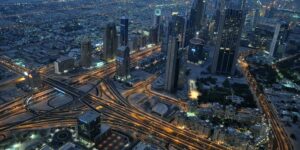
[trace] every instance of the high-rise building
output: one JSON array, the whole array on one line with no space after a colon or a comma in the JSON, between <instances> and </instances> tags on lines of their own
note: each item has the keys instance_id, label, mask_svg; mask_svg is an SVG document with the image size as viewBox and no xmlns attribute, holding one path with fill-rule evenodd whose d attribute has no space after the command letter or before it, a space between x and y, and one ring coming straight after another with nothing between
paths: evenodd
<instances>
[{"instance_id":1,"label":"high-rise building","mask_svg":"<svg viewBox=\"0 0 300 150\"><path fill-rule=\"evenodd\" d=\"M250 44L254 47L261 50L270 51L271 44L274 36L276 25L278 22L278 20L277 19L265 18L263 17L259 19L255 28L253 36L251 37Z\"/></svg>"},{"instance_id":2,"label":"high-rise building","mask_svg":"<svg viewBox=\"0 0 300 150\"><path fill-rule=\"evenodd\" d=\"M86 38L82 41L81 46L81 52L80 63L82 67L89 68L91 66L92 62L92 46L91 41L87 38Z\"/></svg>"},{"instance_id":3,"label":"high-rise building","mask_svg":"<svg viewBox=\"0 0 300 150\"><path fill-rule=\"evenodd\" d=\"M219 27L220 21L221 13L220 9L217 9L214 16L214 22L215 20L214 25L214 29L212 30L216 33L220 32L219 31Z\"/></svg>"},{"instance_id":4,"label":"high-rise building","mask_svg":"<svg viewBox=\"0 0 300 150\"><path fill-rule=\"evenodd\" d=\"M288 36L288 31L289 25L287 23L283 22L280 22L276 24L275 30L272 41L271 43L269 53L270 51L270 56L278 58L282 57L284 53Z\"/></svg>"},{"instance_id":5,"label":"high-rise building","mask_svg":"<svg viewBox=\"0 0 300 150\"><path fill-rule=\"evenodd\" d=\"M203 24L204 24L205 6L205 0L194 0L192 4L192 7L188 14L188 12L187 11L186 18L185 32L184 41L184 46L186 46L188 45L190 40L194 37L195 37L197 31L198 33L201 29Z\"/></svg>"},{"instance_id":6,"label":"high-rise building","mask_svg":"<svg viewBox=\"0 0 300 150\"><path fill-rule=\"evenodd\" d=\"M251 27L252 29L250 30L254 31L257 24L257 22L259 18L259 10L258 9L254 9L253 11L252 9L253 16L252 14L251 23Z\"/></svg>"},{"instance_id":7,"label":"high-rise building","mask_svg":"<svg viewBox=\"0 0 300 150\"><path fill-rule=\"evenodd\" d=\"M242 31L242 28L244 24L245 16L243 9L244 9L244 2L229 0L230 1L226 1L225 7L221 8L220 18L219 25L219 30L217 40L217 45L215 50L212 68L211 68L213 73L224 74L234 74L240 43L240 39Z\"/></svg>"},{"instance_id":8,"label":"high-rise building","mask_svg":"<svg viewBox=\"0 0 300 150\"><path fill-rule=\"evenodd\" d=\"M199 32L198 34L197 32L196 37L195 37L189 41L188 52L188 61L192 63L198 64L202 64L206 59L206 57L204 49L203 50L204 44L204 39L203 41L200 37L199 39Z\"/></svg>"},{"instance_id":9,"label":"high-rise building","mask_svg":"<svg viewBox=\"0 0 300 150\"><path fill-rule=\"evenodd\" d=\"M153 27L151 27L150 32L150 42L154 44L159 44L157 43L161 40L160 37L162 28L161 23L161 9L155 9L154 16L154 20Z\"/></svg>"},{"instance_id":10,"label":"high-rise building","mask_svg":"<svg viewBox=\"0 0 300 150\"><path fill-rule=\"evenodd\" d=\"M186 25L185 18L182 16L178 15L178 12L173 12L172 17L168 24L167 31L168 29L167 40L169 36L176 37L178 38L178 41L180 41L179 45L180 49L183 45L185 34L184 36L185 28L185 23ZM169 41L168 39L167 41Z\"/></svg>"},{"instance_id":11,"label":"high-rise building","mask_svg":"<svg viewBox=\"0 0 300 150\"><path fill-rule=\"evenodd\" d=\"M174 93L176 92L178 84L178 80L180 67L179 68L180 59L178 55L179 47L179 42L178 38L174 36L170 36L168 46L167 58L166 69L165 85L165 89L167 92Z\"/></svg>"},{"instance_id":12,"label":"high-rise building","mask_svg":"<svg viewBox=\"0 0 300 150\"><path fill-rule=\"evenodd\" d=\"M161 46L162 52L166 53L168 50L168 46L169 32L169 23L165 22L162 24L163 33L162 31Z\"/></svg>"},{"instance_id":13,"label":"high-rise building","mask_svg":"<svg viewBox=\"0 0 300 150\"><path fill-rule=\"evenodd\" d=\"M116 68L116 78L119 80L124 81L130 78L130 50L128 46L122 46L117 49L116 63L117 67Z\"/></svg>"},{"instance_id":14,"label":"high-rise building","mask_svg":"<svg viewBox=\"0 0 300 150\"><path fill-rule=\"evenodd\" d=\"M117 34L116 27L115 23L108 23L105 29L104 38L104 59L107 61L109 61L115 58L116 53L118 45L118 39Z\"/></svg>"},{"instance_id":15,"label":"high-rise building","mask_svg":"<svg viewBox=\"0 0 300 150\"><path fill-rule=\"evenodd\" d=\"M289 31L289 24L285 22L282 22L277 19L265 18L260 18L256 26L255 30L254 35L251 40L251 44L252 46L261 50L264 50L269 52L270 56L277 58L281 58L284 55L287 44L287 42Z\"/></svg>"},{"instance_id":16,"label":"high-rise building","mask_svg":"<svg viewBox=\"0 0 300 150\"><path fill-rule=\"evenodd\" d=\"M155 27L160 25L161 21L161 9L155 9L154 20L154 22L153 26L155 26Z\"/></svg>"},{"instance_id":17,"label":"high-rise building","mask_svg":"<svg viewBox=\"0 0 300 150\"><path fill-rule=\"evenodd\" d=\"M168 28L168 36L172 36L179 37L177 36L183 37L184 31L185 22L185 18L182 16L178 15L178 12L173 12L171 20L169 21Z\"/></svg>"},{"instance_id":18,"label":"high-rise building","mask_svg":"<svg viewBox=\"0 0 300 150\"><path fill-rule=\"evenodd\" d=\"M196 32L201 30L202 22L204 18L204 16L205 0L194 0L192 6L190 14L190 22L191 26L190 27L193 32L193 34L194 36Z\"/></svg>"},{"instance_id":19,"label":"high-rise building","mask_svg":"<svg viewBox=\"0 0 300 150\"><path fill-rule=\"evenodd\" d=\"M157 27L151 27L150 29L149 42L152 44L157 44L159 39L159 33L158 32L159 28Z\"/></svg>"},{"instance_id":20,"label":"high-rise building","mask_svg":"<svg viewBox=\"0 0 300 150\"><path fill-rule=\"evenodd\" d=\"M100 130L101 124L100 114L94 111L87 111L82 115L78 117L77 122L78 135L83 138L87 140L94 141L95 141L95 137L101 132Z\"/></svg>"},{"instance_id":21,"label":"high-rise building","mask_svg":"<svg viewBox=\"0 0 300 150\"><path fill-rule=\"evenodd\" d=\"M128 33L129 23L129 19L124 16L122 18L121 16L120 25L120 45L123 46L127 46L128 42Z\"/></svg>"}]
</instances>

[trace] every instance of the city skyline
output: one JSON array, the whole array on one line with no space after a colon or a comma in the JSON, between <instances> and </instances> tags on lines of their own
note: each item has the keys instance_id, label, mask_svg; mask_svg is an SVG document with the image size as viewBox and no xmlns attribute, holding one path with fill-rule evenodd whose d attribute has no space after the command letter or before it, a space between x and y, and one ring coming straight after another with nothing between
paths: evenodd
<instances>
[{"instance_id":1,"label":"city skyline","mask_svg":"<svg viewBox=\"0 0 300 150\"><path fill-rule=\"evenodd\" d=\"M246 0L176 0L170 1L120 0L29 0L25 2L18 0L3 0L0 6L0 149L11 150L36 149L43 150L91 149L125 150L225 150L229 149L246 150L296 150L300 148L299 136L300 98L300 3L295 1L263 0L254 1Z\"/></svg>"}]
</instances>

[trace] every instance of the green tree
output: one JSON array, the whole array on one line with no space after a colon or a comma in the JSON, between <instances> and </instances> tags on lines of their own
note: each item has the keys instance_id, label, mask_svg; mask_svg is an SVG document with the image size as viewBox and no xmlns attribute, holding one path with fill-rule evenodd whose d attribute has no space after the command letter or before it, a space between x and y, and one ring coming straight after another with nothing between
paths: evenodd
<instances>
[{"instance_id":1,"label":"green tree","mask_svg":"<svg viewBox=\"0 0 300 150\"><path fill-rule=\"evenodd\" d=\"M297 140L296 135L292 133L291 135L290 133L290 137L294 140Z\"/></svg>"},{"instance_id":2,"label":"green tree","mask_svg":"<svg viewBox=\"0 0 300 150\"><path fill-rule=\"evenodd\" d=\"M294 124L297 122L298 122L298 118L295 114L292 119Z\"/></svg>"},{"instance_id":3,"label":"green tree","mask_svg":"<svg viewBox=\"0 0 300 150\"><path fill-rule=\"evenodd\" d=\"M228 88L232 87L231 86L230 81L227 79L225 79L223 83L223 87Z\"/></svg>"}]
</instances>

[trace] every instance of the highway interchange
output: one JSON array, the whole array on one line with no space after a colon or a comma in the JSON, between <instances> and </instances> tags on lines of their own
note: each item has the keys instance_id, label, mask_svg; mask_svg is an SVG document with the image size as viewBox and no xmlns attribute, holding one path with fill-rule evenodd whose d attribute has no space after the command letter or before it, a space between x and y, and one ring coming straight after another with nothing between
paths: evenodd
<instances>
[{"instance_id":1,"label":"highway interchange","mask_svg":"<svg viewBox=\"0 0 300 150\"><path fill-rule=\"evenodd\" d=\"M58 90L47 89L47 92L43 91L37 93L32 96L18 99L9 103L5 106L1 107L0 111L6 113L4 119L24 113L28 113L27 105L24 105L28 99L35 99L33 103L38 103L46 97L51 97L52 93L62 92L73 97L73 100L60 106L45 111L37 112L28 112L32 115L30 117L12 124L1 124L0 128L2 139L14 132L21 131L55 127L70 125L74 126L76 124L74 116L78 115L88 109L93 109L96 111L103 109L108 110L103 113L104 117L103 121L108 123L117 128L127 128L144 135L150 135L161 141L161 140L170 143L178 148L195 149L229 149L224 146L215 143L203 138L191 131L181 129L159 118L135 108L119 93L111 82L109 76L113 74L116 68L115 64L109 64L104 68L89 72L86 74L73 77L74 84L67 85L59 81L43 75L43 82L51 87L53 87ZM96 90L100 90L101 96L94 95L81 91L74 87L89 81L92 77L92 79L98 78L102 82L96 86ZM136 53L131 56L131 60L132 64L145 57L160 51L160 47L155 47L144 51ZM29 69L19 67L7 61L1 61L0 63L7 68L19 73L29 72ZM86 106L80 105L80 109L73 110L64 112L65 111L59 112L63 109L78 100ZM170 98L165 95L164 99L168 99L173 102L176 102L174 98ZM146 80L146 85L150 85ZM161 97L164 95L157 95ZM101 89L107 89L102 91Z\"/></svg>"},{"instance_id":2,"label":"highway interchange","mask_svg":"<svg viewBox=\"0 0 300 150\"><path fill-rule=\"evenodd\" d=\"M91 71L81 75L74 76L72 82L66 84L58 80L43 75L43 81L47 88L40 91L30 96L19 98L13 101L0 106L0 110L1 114L0 119L0 140L5 138L15 132L59 127L72 126L76 126L76 117L88 109L92 109L99 112L103 115L102 121L109 124L113 127L119 129L128 129L138 133L146 137L150 136L158 140L166 142L179 149L213 149L229 149L229 148L211 141L203 138L192 131L181 129L153 115L146 113L130 104L126 98L133 93L142 91L151 96L157 96L169 103L175 104L185 111L186 104L176 99L156 92L151 90L151 83L156 79L155 75L151 76L146 80L138 83L131 89L122 94L117 89L109 77L114 74L116 67L114 63L112 63L101 69ZM273 107L268 102L262 92L257 89L257 83L248 70L248 65L244 58L252 53L248 52L241 55L239 59L239 63L240 67L257 97L259 103L267 118L271 123L276 143L274 146L276 149L285 150L293 149L292 145L282 126L281 125ZM41 111L34 110L31 106L41 102L46 99L50 99L61 93L70 96L71 100L59 106L51 106L52 108L48 110ZM160 52L160 47L155 47L144 51L135 53L131 57L131 62L133 66L138 61L156 52ZM10 63L8 59L0 59L1 65L20 74L31 71L29 69L23 68ZM82 91L78 89L79 86L96 79L99 79L96 85L87 92ZM29 117L12 123L4 123L4 120L24 114L29 114ZM96 89L96 94L92 94L91 91Z\"/></svg>"}]
</instances>

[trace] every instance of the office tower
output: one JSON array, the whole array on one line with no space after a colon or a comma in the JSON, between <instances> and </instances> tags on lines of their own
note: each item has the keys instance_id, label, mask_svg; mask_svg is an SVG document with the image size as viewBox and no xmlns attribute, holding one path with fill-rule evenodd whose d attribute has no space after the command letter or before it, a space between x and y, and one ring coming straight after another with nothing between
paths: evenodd
<instances>
[{"instance_id":1,"label":"office tower","mask_svg":"<svg viewBox=\"0 0 300 150\"><path fill-rule=\"evenodd\" d=\"M183 16L179 16L177 12L173 12L171 19L169 22L168 29L168 34L169 36L173 36L177 37L179 36L183 37L184 32L185 18Z\"/></svg>"},{"instance_id":2,"label":"office tower","mask_svg":"<svg viewBox=\"0 0 300 150\"><path fill-rule=\"evenodd\" d=\"M152 44L158 44L159 37L159 33L158 32L159 28L157 27L151 27L150 29L149 42Z\"/></svg>"},{"instance_id":3,"label":"office tower","mask_svg":"<svg viewBox=\"0 0 300 150\"><path fill-rule=\"evenodd\" d=\"M270 56L278 58L282 57L284 52L285 52L285 49L288 36L288 31L289 25L287 23L283 22L278 22L276 25L275 30L271 44L269 52L270 52Z\"/></svg>"},{"instance_id":4,"label":"office tower","mask_svg":"<svg viewBox=\"0 0 300 150\"><path fill-rule=\"evenodd\" d=\"M250 30L254 31L257 24L257 22L259 18L259 10L257 9L253 9L252 13L253 13L251 21L251 25L252 29Z\"/></svg>"},{"instance_id":5,"label":"office tower","mask_svg":"<svg viewBox=\"0 0 300 150\"><path fill-rule=\"evenodd\" d=\"M127 46L128 42L128 32L129 22L128 17L127 19L124 15L121 19L120 24L120 45L123 46Z\"/></svg>"},{"instance_id":6,"label":"office tower","mask_svg":"<svg viewBox=\"0 0 300 150\"><path fill-rule=\"evenodd\" d=\"M263 17L259 19L255 28L254 34L251 40L251 42L250 44L254 47L263 51L270 51L271 44L274 37L274 36L276 25L279 22L275 19L265 18Z\"/></svg>"},{"instance_id":7,"label":"office tower","mask_svg":"<svg viewBox=\"0 0 300 150\"><path fill-rule=\"evenodd\" d=\"M179 45L180 49L182 47L184 43L183 42L185 34L184 36L185 22L186 24L185 19L183 16L179 16L177 12L173 12L172 17L168 24L167 31L168 29L167 33L168 32L167 36L168 36L167 38L171 36L173 37L177 37L178 39L178 41L180 41ZM168 39L167 41L169 41Z\"/></svg>"},{"instance_id":8,"label":"office tower","mask_svg":"<svg viewBox=\"0 0 300 150\"><path fill-rule=\"evenodd\" d=\"M169 32L169 22L164 22L162 25L163 31L162 29L163 33L162 31L162 37L161 42L162 40L161 46L162 52L166 53L168 50L168 46Z\"/></svg>"},{"instance_id":9,"label":"office tower","mask_svg":"<svg viewBox=\"0 0 300 150\"><path fill-rule=\"evenodd\" d=\"M276 19L266 18L260 18L255 29L254 35L252 40L251 41L251 45L256 48L258 48L261 50L269 51L270 56L277 58L278 58L282 57L285 52L286 45L288 37L289 31L289 24L285 22L281 22Z\"/></svg>"},{"instance_id":10,"label":"office tower","mask_svg":"<svg viewBox=\"0 0 300 150\"><path fill-rule=\"evenodd\" d=\"M95 141L95 138L100 132L101 123L100 114L94 111L87 111L82 115L78 117L77 122L78 135L83 138L90 141Z\"/></svg>"},{"instance_id":11,"label":"office tower","mask_svg":"<svg viewBox=\"0 0 300 150\"><path fill-rule=\"evenodd\" d=\"M161 22L161 9L155 9L154 19L154 23L153 26L155 27L160 26Z\"/></svg>"},{"instance_id":12,"label":"office tower","mask_svg":"<svg viewBox=\"0 0 300 150\"><path fill-rule=\"evenodd\" d=\"M151 27L150 32L150 42L154 44L159 44L157 43L161 40L160 38L162 37L160 37L162 29L161 20L161 9L155 9L154 18L154 20L153 27Z\"/></svg>"},{"instance_id":13,"label":"office tower","mask_svg":"<svg viewBox=\"0 0 300 150\"><path fill-rule=\"evenodd\" d=\"M195 64L201 64L207 59L205 53L204 48L203 50L204 44L204 40L200 39L199 37L199 33L197 33L195 37L189 41L188 52L188 61Z\"/></svg>"},{"instance_id":14,"label":"office tower","mask_svg":"<svg viewBox=\"0 0 300 150\"><path fill-rule=\"evenodd\" d=\"M105 29L104 38L104 59L107 61L109 61L115 58L116 53L118 44L118 39L117 35L116 26L114 23L108 23Z\"/></svg>"},{"instance_id":15,"label":"office tower","mask_svg":"<svg viewBox=\"0 0 300 150\"><path fill-rule=\"evenodd\" d=\"M174 36L170 36L168 46L167 58L166 69L165 85L165 89L167 92L174 93L176 92L178 84L179 70L180 70L179 63L180 63L178 58L182 56L178 56L179 46L179 42L178 38Z\"/></svg>"},{"instance_id":16,"label":"office tower","mask_svg":"<svg viewBox=\"0 0 300 150\"><path fill-rule=\"evenodd\" d=\"M217 9L214 16L214 22L215 20L214 26L214 30L212 30L216 33L220 32L219 31L219 27L221 14L221 10L219 9Z\"/></svg>"},{"instance_id":17,"label":"office tower","mask_svg":"<svg viewBox=\"0 0 300 150\"><path fill-rule=\"evenodd\" d=\"M252 33L255 29L257 22L257 21L259 18L258 9L252 9L251 11L249 10L246 15L244 29L243 34L250 33Z\"/></svg>"},{"instance_id":18,"label":"office tower","mask_svg":"<svg viewBox=\"0 0 300 150\"><path fill-rule=\"evenodd\" d=\"M185 46L188 45L190 40L194 37L195 37L197 31L198 32L201 30L205 13L205 1L203 0L194 0L192 4L192 7L190 11L189 15L190 16L186 15L186 25L184 41L185 42L184 44Z\"/></svg>"},{"instance_id":19,"label":"office tower","mask_svg":"<svg viewBox=\"0 0 300 150\"><path fill-rule=\"evenodd\" d=\"M91 66L92 60L92 48L91 41L87 38L86 38L82 41L81 46L81 52L80 63L82 67L89 68Z\"/></svg>"},{"instance_id":20,"label":"office tower","mask_svg":"<svg viewBox=\"0 0 300 150\"><path fill-rule=\"evenodd\" d=\"M117 67L116 68L116 78L119 80L124 81L130 78L130 50L128 46L122 46L117 49L116 63Z\"/></svg>"},{"instance_id":21,"label":"office tower","mask_svg":"<svg viewBox=\"0 0 300 150\"><path fill-rule=\"evenodd\" d=\"M243 9L244 8L244 4L243 2L235 1L226 1L225 7L221 8L220 18L219 25L219 30L217 40L217 45L214 53L214 57L213 61L212 68L211 67L213 73L224 74L234 74L237 58L239 48L240 44L240 39L244 22L245 17Z\"/></svg>"},{"instance_id":22,"label":"office tower","mask_svg":"<svg viewBox=\"0 0 300 150\"><path fill-rule=\"evenodd\" d=\"M196 32L201 30L202 23L204 16L205 1L203 0L194 0L192 6L190 14L190 21L191 25L190 27L193 33L194 36Z\"/></svg>"}]
</instances>

